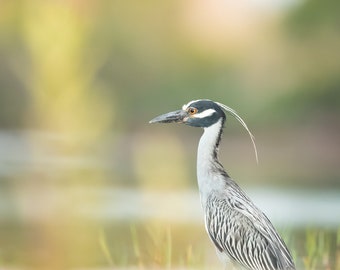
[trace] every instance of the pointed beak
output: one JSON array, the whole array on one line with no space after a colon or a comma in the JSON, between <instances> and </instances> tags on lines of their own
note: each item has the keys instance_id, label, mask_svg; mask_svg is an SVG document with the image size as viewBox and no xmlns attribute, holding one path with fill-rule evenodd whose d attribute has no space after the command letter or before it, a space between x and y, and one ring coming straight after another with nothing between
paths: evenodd
<instances>
[{"instance_id":1,"label":"pointed beak","mask_svg":"<svg viewBox=\"0 0 340 270\"><path fill-rule=\"evenodd\" d=\"M182 110L176 110L178 111L171 112L158 116L153 119L148 122L150 123L183 123L185 118L187 117L187 115L186 111Z\"/></svg>"}]
</instances>

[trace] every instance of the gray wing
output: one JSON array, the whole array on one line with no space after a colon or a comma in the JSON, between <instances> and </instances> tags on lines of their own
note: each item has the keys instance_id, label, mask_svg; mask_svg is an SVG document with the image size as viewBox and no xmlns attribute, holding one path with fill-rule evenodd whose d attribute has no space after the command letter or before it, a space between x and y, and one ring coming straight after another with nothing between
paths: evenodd
<instances>
[{"instance_id":1,"label":"gray wing","mask_svg":"<svg viewBox=\"0 0 340 270\"><path fill-rule=\"evenodd\" d=\"M291 256L285 244L274 228L269 220L251 201L235 182L228 183L225 196L209 196L206 206L206 229L211 239L219 251L228 255L235 261L249 269L266 270L293 270L295 267Z\"/></svg>"}]
</instances>

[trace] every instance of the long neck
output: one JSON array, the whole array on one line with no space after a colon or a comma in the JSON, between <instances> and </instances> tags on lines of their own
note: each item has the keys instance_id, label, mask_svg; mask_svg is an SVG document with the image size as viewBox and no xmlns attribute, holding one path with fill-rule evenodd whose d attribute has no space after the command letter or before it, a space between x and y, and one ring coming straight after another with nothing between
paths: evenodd
<instances>
[{"instance_id":1,"label":"long neck","mask_svg":"<svg viewBox=\"0 0 340 270\"><path fill-rule=\"evenodd\" d=\"M217 156L218 152L218 148L221 138L223 126L223 119L220 119L218 122L207 128L204 128L204 132L199 142L197 157L197 175L199 188L201 191L209 186L211 181L209 181L212 177L214 172L221 167Z\"/></svg>"}]
</instances>

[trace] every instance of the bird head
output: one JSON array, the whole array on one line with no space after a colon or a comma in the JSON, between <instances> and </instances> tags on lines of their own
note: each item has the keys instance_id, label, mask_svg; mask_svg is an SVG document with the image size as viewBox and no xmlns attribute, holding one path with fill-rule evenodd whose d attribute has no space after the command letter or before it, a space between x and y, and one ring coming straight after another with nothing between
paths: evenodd
<instances>
[{"instance_id":1,"label":"bird head","mask_svg":"<svg viewBox=\"0 0 340 270\"><path fill-rule=\"evenodd\" d=\"M183 123L190 126L206 128L214 124L221 119L225 120L226 117L224 112L218 104L210 100L194 100L182 106L182 109L164 114L157 117L151 120L150 123Z\"/></svg>"},{"instance_id":2,"label":"bird head","mask_svg":"<svg viewBox=\"0 0 340 270\"><path fill-rule=\"evenodd\" d=\"M258 160L256 145L255 144L254 137L247 126L243 119L237 114L235 110L221 103L205 99L198 100L194 100L182 106L182 109L167 113L156 117L148 123L182 123L190 126L197 127L208 128L216 123L222 119L222 125L225 121L226 117L225 111L230 114L245 128L249 135L252 141L254 148L256 160Z\"/></svg>"}]
</instances>

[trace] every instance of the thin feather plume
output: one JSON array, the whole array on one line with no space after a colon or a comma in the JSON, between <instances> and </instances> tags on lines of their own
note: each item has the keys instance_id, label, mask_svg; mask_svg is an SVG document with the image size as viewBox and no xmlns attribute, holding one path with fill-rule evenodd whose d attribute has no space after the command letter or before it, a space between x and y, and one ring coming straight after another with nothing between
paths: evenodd
<instances>
[{"instance_id":1,"label":"thin feather plume","mask_svg":"<svg viewBox=\"0 0 340 270\"><path fill-rule=\"evenodd\" d=\"M251 139L254 149L256 161L258 164L258 157L257 148L255 142L255 138L253 134L251 132L243 119L239 116L235 110L221 103L217 102L215 103L217 104L227 112L231 114L246 130L248 133Z\"/></svg>"}]
</instances>

